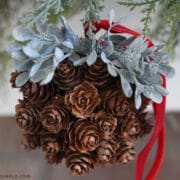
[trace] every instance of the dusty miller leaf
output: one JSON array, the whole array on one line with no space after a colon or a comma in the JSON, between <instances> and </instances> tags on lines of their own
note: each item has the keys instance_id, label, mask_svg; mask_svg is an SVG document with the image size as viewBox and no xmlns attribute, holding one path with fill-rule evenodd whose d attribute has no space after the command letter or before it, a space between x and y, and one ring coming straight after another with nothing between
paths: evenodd
<instances>
[{"instance_id":1,"label":"dusty miller leaf","mask_svg":"<svg viewBox=\"0 0 180 180\"><path fill-rule=\"evenodd\" d=\"M97 54L95 50L93 50L90 54L87 59L87 63L89 67L90 66L95 63L97 58Z\"/></svg>"},{"instance_id":2,"label":"dusty miller leaf","mask_svg":"<svg viewBox=\"0 0 180 180\"><path fill-rule=\"evenodd\" d=\"M32 30L32 29L24 27L19 27L21 26L17 27L13 30L12 34L15 40L22 42L24 41L31 40L35 35L33 31Z\"/></svg>"},{"instance_id":3,"label":"dusty miller leaf","mask_svg":"<svg viewBox=\"0 0 180 180\"><path fill-rule=\"evenodd\" d=\"M121 80L121 84L123 91L126 96L127 97L131 97L133 92L131 87L128 81L126 80L125 80L123 76L120 76Z\"/></svg>"},{"instance_id":4,"label":"dusty miller leaf","mask_svg":"<svg viewBox=\"0 0 180 180\"><path fill-rule=\"evenodd\" d=\"M101 59L102 59L104 63L108 64L110 61L106 56L107 55L103 52L101 52Z\"/></svg>"},{"instance_id":5,"label":"dusty miller leaf","mask_svg":"<svg viewBox=\"0 0 180 180\"><path fill-rule=\"evenodd\" d=\"M175 72L173 68L168 65L164 64L160 64L159 67L159 72L166 76L168 78L172 78L174 76Z\"/></svg>"},{"instance_id":6,"label":"dusty miller leaf","mask_svg":"<svg viewBox=\"0 0 180 180\"><path fill-rule=\"evenodd\" d=\"M112 24L115 16L115 12L114 9L111 9L109 15L109 19L108 17L109 21L110 27Z\"/></svg>"},{"instance_id":7,"label":"dusty miller leaf","mask_svg":"<svg viewBox=\"0 0 180 180\"><path fill-rule=\"evenodd\" d=\"M112 64L107 64L107 69L110 75L114 77L116 77L118 75L116 70Z\"/></svg>"},{"instance_id":8,"label":"dusty miller leaf","mask_svg":"<svg viewBox=\"0 0 180 180\"><path fill-rule=\"evenodd\" d=\"M24 73L19 74L17 77L15 82L17 87L20 87L26 83L29 79L29 73L28 72L24 72Z\"/></svg>"},{"instance_id":9,"label":"dusty miller leaf","mask_svg":"<svg viewBox=\"0 0 180 180\"><path fill-rule=\"evenodd\" d=\"M50 72L46 77L46 78L42 80L40 84L43 85L48 84L52 79L54 75L54 71Z\"/></svg>"},{"instance_id":10,"label":"dusty miller leaf","mask_svg":"<svg viewBox=\"0 0 180 180\"><path fill-rule=\"evenodd\" d=\"M31 58L38 58L40 56L39 52L33 49L28 46L24 46L23 49L24 54Z\"/></svg>"}]
</instances>

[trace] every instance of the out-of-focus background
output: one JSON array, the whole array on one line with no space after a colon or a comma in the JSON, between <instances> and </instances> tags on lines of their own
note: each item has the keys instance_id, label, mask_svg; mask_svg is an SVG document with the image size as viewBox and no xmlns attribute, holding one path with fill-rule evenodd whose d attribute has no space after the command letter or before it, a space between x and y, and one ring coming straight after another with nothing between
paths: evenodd
<instances>
[{"instance_id":1,"label":"out-of-focus background","mask_svg":"<svg viewBox=\"0 0 180 180\"><path fill-rule=\"evenodd\" d=\"M0 179L20 179L43 180L71 180L75 179L80 180L87 179L117 180L121 179L126 180L133 180L135 171L135 161L125 166L100 167L93 171L87 177L73 177L68 174L68 170L66 169L64 164L56 166L52 166L48 165L44 158L43 153L37 150L35 151L27 152L21 149L20 144L20 130L17 126L14 119L15 111L14 107L17 103L19 98L21 98L21 94L16 89L12 89L9 82L10 73L13 69L10 59L4 52L8 47L9 43L11 40L11 32L17 23L18 18L22 16L22 14L32 7L32 1L26 0L16 0L12 1L0 0L0 30L1 34L0 43L0 101ZM176 74L174 78L167 81L167 88L169 92L167 99L167 113L166 117L167 137L167 143L164 163L156 180L178 180L180 176L180 171L179 167L180 159L180 145L179 141L180 129L180 87L179 83L180 73L180 43L175 49L175 55L171 64L175 68ZM123 24L138 31L142 32L143 25L140 21L143 15L140 13L140 9L138 8L131 12L128 7L121 6L116 4L116 0L105 0L105 8L101 15L102 18L106 18L109 12L112 8L115 9L117 19L123 16L127 16L127 20ZM83 36L83 28L80 20L85 12L78 10L73 9L69 16L69 24L76 33ZM147 142L148 137L138 141L137 146L138 151ZM159 23L157 14L155 14L153 19L152 26L154 26ZM154 150L147 164L147 171L152 162L154 154ZM9 177L5 177L5 175L9 175ZM4 4L7 3L8 7Z\"/></svg>"}]
</instances>

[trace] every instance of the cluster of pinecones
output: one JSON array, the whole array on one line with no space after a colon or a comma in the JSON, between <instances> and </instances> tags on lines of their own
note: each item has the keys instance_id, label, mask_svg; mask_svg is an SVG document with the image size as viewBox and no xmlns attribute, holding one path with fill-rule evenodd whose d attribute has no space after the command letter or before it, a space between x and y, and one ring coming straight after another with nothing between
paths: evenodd
<instances>
[{"instance_id":1,"label":"cluster of pinecones","mask_svg":"<svg viewBox=\"0 0 180 180\"><path fill-rule=\"evenodd\" d=\"M72 174L77 175L81 175L89 172L89 170L97 165L102 164L107 165L115 163L126 163L134 158L135 153L134 146L134 142L137 138L151 132L152 126L146 116L144 110L150 101L144 97L142 105L140 109L136 110L134 106L134 99L125 97L122 91L119 77L118 79L110 76L104 63L99 58L94 65L89 66L85 65L74 67L70 61L66 60L60 63L53 79L49 84L42 86L38 83L27 82L20 90L23 94L23 100L19 100L19 104L16 105L16 120L18 125L23 131L21 142L24 148L28 150L40 148L44 151L47 160L49 164L60 163L63 158L65 158L67 166ZM11 77L12 87L16 87L15 82L17 76L20 72L12 72Z\"/></svg>"}]
</instances>

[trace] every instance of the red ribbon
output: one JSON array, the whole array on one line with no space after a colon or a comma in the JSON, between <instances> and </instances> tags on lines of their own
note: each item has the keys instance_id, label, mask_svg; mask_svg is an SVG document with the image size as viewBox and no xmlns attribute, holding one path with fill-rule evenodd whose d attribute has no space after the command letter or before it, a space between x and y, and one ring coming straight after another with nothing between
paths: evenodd
<instances>
[{"instance_id":1,"label":"red ribbon","mask_svg":"<svg viewBox=\"0 0 180 180\"><path fill-rule=\"evenodd\" d=\"M157 139L158 145L156 156L153 164L148 174L145 179L148 180L155 180L155 176L156 177L162 163L164 155L165 139L165 127L164 122L165 114L166 98L164 95L161 104L153 103L154 112L155 116L155 126L151 137L148 142L139 154L137 158L136 165L136 180L142 180L143 178L143 174L146 162L149 154L152 148L156 141ZM136 37L137 37L141 34L139 33L134 31L124 26L120 25L116 25L111 29L111 33L123 33L132 35ZM108 20L101 20L98 22L93 22L93 24L96 28L97 29L94 31L92 32L96 33L101 29L103 29L107 31L109 28L109 24ZM162 86L166 89L166 80L164 76L162 76L163 78L163 82ZM148 39L145 40L148 42L148 47L154 46L153 45L153 43ZM85 28L85 36L88 37L87 34L88 28L89 27Z\"/></svg>"}]
</instances>

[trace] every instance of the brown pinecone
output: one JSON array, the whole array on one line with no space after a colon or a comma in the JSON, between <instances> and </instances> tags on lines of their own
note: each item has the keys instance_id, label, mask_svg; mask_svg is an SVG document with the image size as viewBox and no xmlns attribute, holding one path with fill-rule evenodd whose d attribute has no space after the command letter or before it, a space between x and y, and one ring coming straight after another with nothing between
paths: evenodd
<instances>
[{"instance_id":1,"label":"brown pinecone","mask_svg":"<svg viewBox=\"0 0 180 180\"><path fill-rule=\"evenodd\" d=\"M92 113L96 107L100 104L100 100L99 96L98 91L93 84L87 81L85 81L80 84L74 87L74 89L69 92L70 93L65 94L65 103L67 107L72 113L72 114L78 118L82 118L83 119L91 116Z\"/></svg>"},{"instance_id":2,"label":"brown pinecone","mask_svg":"<svg viewBox=\"0 0 180 180\"><path fill-rule=\"evenodd\" d=\"M20 73L16 71L11 73L10 81L11 85L13 88L17 88L17 87L15 82L17 77Z\"/></svg>"},{"instance_id":3,"label":"brown pinecone","mask_svg":"<svg viewBox=\"0 0 180 180\"><path fill-rule=\"evenodd\" d=\"M56 154L60 152L63 152L65 147L65 146L64 142L62 138L60 139L59 139L52 134L45 134L41 136L40 137L40 142L42 150L47 154Z\"/></svg>"},{"instance_id":4,"label":"brown pinecone","mask_svg":"<svg viewBox=\"0 0 180 180\"><path fill-rule=\"evenodd\" d=\"M138 137L142 137L147 134L149 134L152 130L153 126L152 119L153 119L152 115L151 115L146 112L142 113L139 113L137 116L138 121L139 119L140 127L140 131L138 135Z\"/></svg>"},{"instance_id":5,"label":"brown pinecone","mask_svg":"<svg viewBox=\"0 0 180 180\"><path fill-rule=\"evenodd\" d=\"M113 139L106 140L102 140L99 145L99 146L96 150L96 161L103 164L111 164L113 161L113 156L115 155L116 151L119 146L119 145L116 140L117 139L111 138Z\"/></svg>"},{"instance_id":6,"label":"brown pinecone","mask_svg":"<svg viewBox=\"0 0 180 180\"><path fill-rule=\"evenodd\" d=\"M148 108L146 107L154 102L152 100L147 98L143 95L142 96L142 103L140 109L138 110L143 112L143 111Z\"/></svg>"},{"instance_id":7,"label":"brown pinecone","mask_svg":"<svg viewBox=\"0 0 180 180\"><path fill-rule=\"evenodd\" d=\"M107 90L102 93L101 94L101 99L104 99L103 108L108 112L112 114L113 116L118 117L122 117L126 115L128 114L126 113L128 113L130 109L130 105L128 101L128 98L126 98L122 91L118 89L109 89Z\"/></svg>"},{"instance_id":8,"label":"brown pinecone","mask_svg":"<svg viewBox=\"0 0 180 180\"><path fill-rule=\"evenodd\" d=\"M71 125L68 133L69 137L69 144L70 148L74 151L78 151L82 153L84 153L88 151L92 151L96 149L98 147L99 143L100 135L98 131L97 125L91 121L90 121L86 119L78 119L76 122Z\"/></svg>"},{"instance_id":9,"label":"brown pinecone","mask_svg":"<svg viewBox=\"0 0 180 180\"><path fill-rule=\"evenodd\" d=\"M91 154L92 153L86 152L88 153L83 153L71 151L69 151L67 155L66 161L66 165L69 169L71 174L76 175L84 175L85 173L88 174L90 169L94 169L95 165L94 159L93 158Z\"/></svg>"},{"instance_id":10,"label":"brown pinecone","mask_svg":"<svg viewBox=\"0 0 180 180\"><path fill-rule=\"evenodd\" d=\"M40 113L40 121L41 121L43 126L50 132L55 133L53 134L57 134L62 130L66 130L69 126L69 116L68 112L64 107L60 101L58 105L57 103L57 99L53 100L55 101L51 101L51 104L49 104L46 106L44 108Z\"/></svg>"},{"instance_id":11,"label":"brown pinecone","mask_svg":"<svg viewBox=\"0 0 180 180\"><path fill-rule=\"evenodd\" d=\"M119 140L120 141L120 145L116 152L115 156L114 158L115 162L124 163L124 164L129 162L129 161L133 160L136 153L135 152L134 147L134 143L132 139L129 137L127 136Z\"/></svg>"},{"instance_id":12,"label":"brown pinecone","mask_svg":"<svg viewBox=\"0 0 180 180\"><path fill-rule=\"evenodd\" d=\"M64 157L64 153L60 152L56 154L51 154L47 153L45 156L49 164L57 164L61 163L61 162Z\"/></svg>"},{"instance_id":13,"label":"brown pinecone","mask_svg":"<svg viewBox=\"0 0 180 180\"><path fill-rule=\"evenodd\" d=\"M19 127L26 131L35 133L40 131L39 130L42 128L40 121L39 120L39 111L40 111L39 107L30 104L25 102L26 101L20 101L20 104L17 104L16 107L16 121Z\"/></svg>"},{"instance_id":14,"label":"brown pinecone","mask_svg":"<svg viewBox=\"0 0 180 180\"><path fill-rule=\"evenodd\" d=\"M57 86L60 90L67 91L68 91L73 88L73 87L81 82L81 72L79 68L80 67L74 67L71 61L66 60L66 61L61 62L57 68L55 74L53 81Z\"/></svg>"},{"instance_id":15,"label":"brown pinecone","mask_svg":"<svg viewBox=\"0 0 180 180\"><path fill-rule=\"evenodd\" d=\"M49 101L47 100L49 100L54 96L55 92L55 88L53 84L54 83L50 83L46 85L41 85L38 83L33 83L29 81L25 84L25 85L21 87L21 90L25 99L26 97L30 103L31 102L33 104L43 105Z\"/></svg>"},{"instance_id":16,"label":"brown pinecone","mask_svg":"<svg viewBox=\"0 0 180 180\"><path fill-rule=\"evenodd\" d=\"M125 134L132 137L136 137L140 132L141 131L141 127L140 123L137 118L135 113L133 112L129 112L127 117L122 119L121 122L121 132L119 133Z\"/></svg>"},{"instance_id":17,"label":"brown pinecone","mask_svg":"<svg viewBox=\"0 0 180 180\"><path fill-rule=\"evenodd\" d=\"M28 151L31 150L35 149L40 146L40 144L39 135L37 134L33 134L25 133L22 135L21 142L22 148L28 150Z\"/></svg>"},{"instance_id":18,"label":"brown pinecone","mask_svg":"<svg viewBox=\"0 0 180 180\"><path fill-rule=\"evenodd\" d=\"M85 79L93 83L95 87L100 88L104 88L111 84L112 79L107 70L107 66L106 65L101 59L97 59L95 63L92 65L87 67L87 69L85 71Z\"/></svg>"},{"instance_id":19,"label":"brown pinecone","mask_svg":"<svg viewBox=\"0 0 180 180\"><path fill-rule=\"evenodd\" d=\"M97 123L98 126L100 131L103 136L103 138L107 138L112 135L115 130L117 126L117 118L113 117L111 114L107 113L103 110L100 110L100 111L94 114L93 115L91 118L92 121L96 123Z\"/></svg>"}]
</instances>

